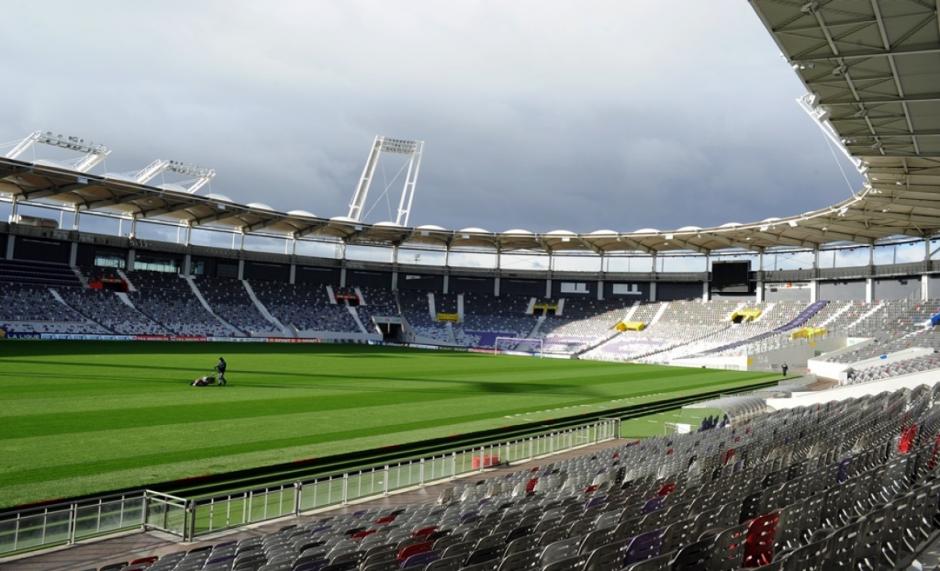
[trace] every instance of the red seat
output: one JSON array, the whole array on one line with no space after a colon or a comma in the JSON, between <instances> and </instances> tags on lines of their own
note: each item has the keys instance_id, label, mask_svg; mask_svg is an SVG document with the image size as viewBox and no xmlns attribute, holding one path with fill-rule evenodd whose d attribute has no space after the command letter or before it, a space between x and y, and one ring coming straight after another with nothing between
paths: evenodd
<instances>
[{"instance_id":1,"label":"red seat","mask_svg":"<svg viewBox=\"0 0 940 571\"><path fill-rule=\"evenodd\" d=\"M779 514L775 512L760 516L752 520L748 527L745 543L743 562L743 567L758 567L771 563L774 555L773 550L779 519Z\"/></svg>"},{"instance_id":2,"label":"red seat","mask_svg":"<svg viewBox=\"0 0 940 571\"><path fill-rule=\"evenodd\" d=\"M437 526L430 526L419 529L412 534L414 538L426 537L432 534L437 530Z\"/></svg>"},{"instance_id":3,"label":"red seat","mask_svg":"<svg viewBox=\"0 0 940 571\"><path fill-rule=\"evenodd\" d=\"M902 431L898 445L898 451L903 454L907 454L912 447L917 434L918 426L914 424Z\"/></svg>"},{"instance_id":4,"label":"red seat","mask_svg":"<svg viewBox=\"0 0 940 571\"><path fill-rule=\"evenodd\" d=\"M423 542L406 546L399 550L396 559L401 562L414 555L427 552L432 550L432 544L429 542Z\"/></svg>"},{"instance_id":5,"label":"red seat","mask_svg":"<svg viewBox=\"0 0 940 571\"><path fill-rule=\"evenodd\" d=\"M526 485L525 489L526 493L533 493L534 489L537 484L539 480L538 478L531 478L526 484Z\"/></svg>"},{"instance_id":6,"label":"red seat","mask_svg":"<svg viewBox=\"0 0 940 571\"><path fill-rule=\"evenodd\" d=\"M375 524L386 524L394 522L397 516L394 514L389 515L385 516L379 518L374 521Z\"/></svg>"},{"instance_id":7,"label":"red seat","mask_svg":"<svg viewBox=\"0 0 940 571\"><path fill-rule=\"evenodd\" d=\"M355 533L350 536L352 540L360 540L372 534L376 533L376 530L372 529L367 530L362 530Z\"/></svg>"},{"instance_id":8,"label":"red seat","mask_svg":"<svg viewBox=\"0 0 940 571\"><path fill-rule=\"evenodd\" d=\"M144 565L148 565L152 564L158 560L158 556L150 556L146 557L140 558L134 560L129 563L130 566Z\"/></svg>"}]
</instances>

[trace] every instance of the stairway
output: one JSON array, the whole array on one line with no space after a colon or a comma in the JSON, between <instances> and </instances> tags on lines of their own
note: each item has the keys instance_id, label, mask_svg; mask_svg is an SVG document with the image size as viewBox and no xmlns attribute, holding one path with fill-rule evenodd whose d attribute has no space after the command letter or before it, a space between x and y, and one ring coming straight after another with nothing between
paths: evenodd
<instances>
[{"instance_id":1,"label":"stairway","mask_svg":"<svg viewBox=\"0 0 940 571\"><path fill-rule=\"evenodd\" d=\"M285 325L272 314L256 295L253 289L247 280L241 280L246 292L257 310L269 323L273 325L285 335L292 338L294 335Z\"/></svg>"},{"instance_id":2,"label":"stairway","mask_svg":"<svg viewBox=\"0 0 940 571\"><path fill-rule=\"evenodd\" d=\"M191 276L180 276L181 279L185 279L190 287L194 295L205 310L223 325L238 335L247 335L246 333L240 330L214 312L202 294L194 280Z\"/></svg>"}]
</instances>

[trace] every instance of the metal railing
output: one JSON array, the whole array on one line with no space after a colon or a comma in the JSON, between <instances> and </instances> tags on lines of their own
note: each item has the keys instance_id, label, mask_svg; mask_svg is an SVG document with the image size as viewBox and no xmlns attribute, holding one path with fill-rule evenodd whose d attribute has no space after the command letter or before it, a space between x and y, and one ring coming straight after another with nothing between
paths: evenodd
<instances>
[{"instance_id":1,"label":"metal railing","mask_svg":"<svg viewBox=\"0 0 940 571\"><path fill-rule=\"evenodd\" d=\"M379 497L398 490L454 478L503 464L521 461L619 437L620 423L619 418L603 418L584 424L491 444L406 460L393 464L365 467L357 471L329 474L308 480L288 482L221 495L186 498L149 490L26 509L0 517L0 558L31 551L72 544L77 541L135 530L148 529L159 530L189 541L197 536L373 497Z\"/></svg>"},{"instance_id":2,"label":"metal railing","mask_svg":"<svg viewBox=\"0 0 940 571\"><path fill-rule=\"evenodd\" d=\"M104 497L27 509L0 518L0 557L12 554L63 545L69 545L82 540L141 528L144 523L144 515L146 511L146 492L142 491L121 495Z\"/></svg>"},{"instance_id":3,"label":"metal railing","mask_svg":"<svg viewBox=\"0 0 940 571\"><path fill-rule=\"evenodd\" d=\"M309 480L285 483L228 494L197 498L193 500L183 539L187 539L236 527L343 504L371 497L379 497L395 491L482 471L500 464L517 462L619 437L620 419L607 418L570 428L497 443L379 466L368 467L357 471L322 476Z\"/></svg>"}]
</instances>

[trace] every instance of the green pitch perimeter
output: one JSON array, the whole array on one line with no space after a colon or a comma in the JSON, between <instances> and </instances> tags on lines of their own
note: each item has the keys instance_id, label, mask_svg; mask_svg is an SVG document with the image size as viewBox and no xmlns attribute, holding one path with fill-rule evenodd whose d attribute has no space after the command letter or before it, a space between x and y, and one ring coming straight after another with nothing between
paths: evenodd
<instances>
[{"instance_id":1,"label":"green pitch perimeter","mask_svg":"<svg viewBox=\"0 0 940 571\"><path fill-rule=\"evenodd\" d=\"M334 345L299 345L0 341L0 507L146 485L150 483L290 461L593 411L754 383L769 378L763 374L461 353ZM191 379L209 373L220 354L229 361L228 387L191 388Z\"/></svg>"}]
</instances>

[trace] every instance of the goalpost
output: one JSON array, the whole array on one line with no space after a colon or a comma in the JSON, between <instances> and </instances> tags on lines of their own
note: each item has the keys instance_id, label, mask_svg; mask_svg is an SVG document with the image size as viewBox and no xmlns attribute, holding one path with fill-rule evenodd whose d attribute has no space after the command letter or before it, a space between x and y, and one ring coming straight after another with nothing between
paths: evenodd
<instances>
[{"instance_id":1,"label":"goalpost","mask_svg":"<svg viewBox=\"0 0 940 571\"><path fill-rule=\"evenodd\" d=\"M536 355L541 358L543 355L543 340L536 338L496 337L493 353L498 354L502 353L524 355Z\"/></svg>"}]
</instances>

